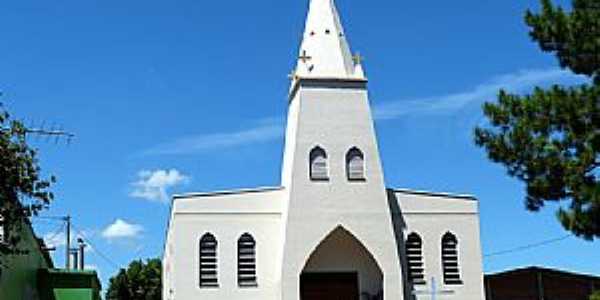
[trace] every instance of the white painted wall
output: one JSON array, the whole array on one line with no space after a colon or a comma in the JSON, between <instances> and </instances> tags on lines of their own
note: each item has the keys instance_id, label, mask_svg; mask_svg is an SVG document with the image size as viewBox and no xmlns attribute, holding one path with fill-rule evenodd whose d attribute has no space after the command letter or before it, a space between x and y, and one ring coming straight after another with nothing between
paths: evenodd
<instances>
[{"instance_id":1,"label":"white painted wall","mask_svg":"<svg viewBox=\"0 0 600 300\"><path fill-rule=\"evenodd\" d=\"M443 296L447 299L476 300L484 299L482 259L479 220L478 203L475 199L467 197L456 197L410 192L394 192L399 205L401 213L400 217L405 224L403 230L404 238L412 232L418 233L423 240L423 244L426 286L417 286L416 289L431 290L431 278L435 276L438 289L451 290L454 294L450 296ZM458 238L458 244L459 264L463 285L444 285L441 258L441 238L447 232L451 232ZM416 299L429 299L429 295L421 295Z\"/></svg>"},{"instance_id":2,"label":"white painted wall","mask_svg":"<svg viewBox=\"0 0 600 300\"><path fill-rule=\"evenodd\" d=\"M289 194L287 209L284 213L285 226L284 257L282 264L282 300L299 300L299 276L310 255L331 231L341 226L361 241L366 248L380 265L384 274L384 292L386 299L403 299L401 267L397 249L379 157L366 89L364 82L356 81L325 80L309 81L300 80L298 89L292 100L287 126L296 132L288 132L284 160L286 167L282 181ZM330 169L330 180L325 182L310 181L308 164L310 151L314 146L319 146L327 151ZM345 155L353 147L358 147L365 155L366 182L349 182L346 176Z\"/></svg>"},{"instance_id":3,"label":"white painted wall","mask_svg":"<svg viewBox=\"0 0 600 300\"><path fill-rule=\"evenodd\" d=\"M203 194L177 198L174 200L163 265L171 271L165 274L163 299L278 299L280 283L278 275L280 251L282 222L279 204L284 193L280 189L246 192L218 194ZM199 239L208 231L218 239L218 268L219 288L199 288ZM239 287L237 281L237 239L247 231L256 239L257 287Z\"/></svg>"}]
</instances>

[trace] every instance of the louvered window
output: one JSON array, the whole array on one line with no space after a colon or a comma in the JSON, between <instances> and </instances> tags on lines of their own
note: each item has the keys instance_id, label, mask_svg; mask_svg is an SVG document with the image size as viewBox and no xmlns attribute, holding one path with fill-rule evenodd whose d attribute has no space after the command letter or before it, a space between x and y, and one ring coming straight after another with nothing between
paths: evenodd
<instances>
[{"instance_id":1,"label":"louvered window","mask_svg":"<svg viewBox=\"0 0 600 300\"><path fill-rule=\"evenodd\" d=\"M253 287L257 286L256 263L256 243L253 237L250 234L246 233L239 238L238 243L238 285L241 287Z\"/></svg>"},{"instance_id":2,"label":"louvered window","mask_svg":"<svg viewBox=\"0 0 600 300\"><path fill-rule=\"evenodd\" d=\"M416 233L412 233L408 235L405 245L406 247L407 262L408 268L408 278L413 284L417 285L421 285L426 284L424 272L423 252L422 247L422 240L420 236Z\"/></svg>"},{"instance_id":3,"label":"louvered window","mask_svg":"<svg viewBox=\"0 0 600 300\"><path fill-rule=\"evenodd\" d=\"M459 259L458 250L458 241L455 235L449 232L443 236L442 241L441 247L442 253L442 262L444 282L446 284L453 285L462 284L462 281L460 277Z\"/></svg>"},{"instance_id":4,"label":"louvered window","mask_svg":"<svg viewBox=\"0 0 600 300\"><path fill-rule=\"evenodd\" d=\"M328 180L328 164L326 151L319 147L315 147L310 153L310 179L316 181L324 181Z\"/></svg>"},{"instance_id":5,"label":"louvered window","mask_svg":"<svg viewBox=\"0 0 600 300\"><path fill-rule=\"evenodd\" d=\"M218 287L218 276L217 267L218 263L217 254L217 250L218 244L216 239L211 233L207 233L200 239L200 267L199 265L200 273L200 287L204 288L207 287Z\"/></svg>"},{"instance_id":6,"label":"louvered window","mask_svg":"<svg viewBox=\"0 0 600 300\"><path fill-rule=\"evenodd\" d=\"M364 156L362 152L357 148L353 148L348 151L346 158L346 168L348 180L353 181L361 181L365 180L365 171Z\"/></svg>"}]
</instances>

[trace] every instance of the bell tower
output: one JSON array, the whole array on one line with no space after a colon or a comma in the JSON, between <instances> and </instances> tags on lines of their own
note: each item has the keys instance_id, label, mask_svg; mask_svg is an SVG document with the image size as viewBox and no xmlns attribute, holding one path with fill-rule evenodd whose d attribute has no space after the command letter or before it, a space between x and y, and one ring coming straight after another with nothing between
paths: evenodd
<instances>
[{"instance_id":1,"label":"bell tower","mask_svg":"<svg viewBox=\"0 0 600 300\"><path fill-rule=\"evenodd\" d=\"M291 79L282 183L288 193L284 214L282 269L282 300L299 300L302 273L306 273L307 263L315 251L332 233L341 230L357 241L379 266L384 275L378 279L371 278L351 261L339 261L334 265L323 265L317 272L357 273L361 292L372 294L383 293L386 299L403 299L402 275L379 155L375 132L368 99L367 82L359 57L353 56L333 0L311 0L296 68ZM315 148L320 153L318 157L313 156ZM356 152L360 156L350 156Z\"/></svg>"}]
</instances>

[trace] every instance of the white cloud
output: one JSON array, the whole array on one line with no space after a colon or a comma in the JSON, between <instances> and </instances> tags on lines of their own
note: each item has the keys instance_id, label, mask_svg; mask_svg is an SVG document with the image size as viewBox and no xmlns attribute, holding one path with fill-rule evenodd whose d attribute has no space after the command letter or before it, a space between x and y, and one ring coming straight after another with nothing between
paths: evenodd
<instances>
[{"instance_id":1,"label":"white cloud","mask_svg":"<svg viewBox=\"0 0 600 300\"><path fill-rule=\"evenodd\" d=\"M144 154L153 155L162 155L167 154L171 155L180 154L187 154L200 152L210 150L228 148L250 144L271 141L283 137L284 128L283 121L279 118L267 118L258 121L255 126L242 129L238 131L215 133L194 135L180 138L168 143L159 145L144 152Z\"/></svg>"},{"instance_id":2,"label":"white cloud","mask_svg":"<svg viewBox=\"0 0 600 300\"><path fill-rule=\"evenodd\" d=\"M531 90L534 86L552 84L580 84L586 82L587 78L584 76L576 75L566 70L556 68L542 69L524 70L495 77L490 80L471 89L462 92L438 96L381 103L373 108L375 120L386 120L395 119L406 115L423 114L448 113L458 110L472 103L479 103L494 100L499 90L503 89L513 93L517 93Z\"/></svg>"},{"instance_id":3,"label":"white cloud","mask_svg":"<svg viewBox=\"0 0 600 300\"><path fill-rule=\"evenodd\" d=\"M170 170L157 170L153 171L143 170L138 173L138 180L132 184L133 189L130 193L131 197L144 199L152 201L167 202L168 200L167 190L170 188L178 185L187 183L190 178L184 175L174 168Z\"/></svg>"},{"instance_id":4,"label":"white cloud","mask_svg":"<svg viewBox=\"0 0 600 300\"><path fill-rule=\"evenodd\" d=\"M110 240L119 239L125 239L138 237L143 231L143 227L140 225L128 223L121 219L117 219L114 223L109 225L103 230L101 235L106 239Z\"/></svg>"}]
</instances>

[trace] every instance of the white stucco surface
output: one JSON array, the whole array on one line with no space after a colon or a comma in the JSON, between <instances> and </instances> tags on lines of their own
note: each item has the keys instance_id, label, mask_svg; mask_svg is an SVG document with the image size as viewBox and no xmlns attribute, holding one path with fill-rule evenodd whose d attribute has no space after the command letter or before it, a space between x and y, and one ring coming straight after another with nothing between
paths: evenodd
<instances>
[{"instance_id":1,"label":"white stucco surface","mask_svg":"<svg viewBox=\"0 0 600 300\"><path fill-rule=\"evenodd\" d=\"M165 268L171 271L164 274L164 299L195 299L204 297L206 299L277 299L279 293L278 262L281 255L278 246L281 242L281 214L280 203L284 194L281 188L247 191L181 196L174 199L167 237L164 262ZM237 283L237 241L243 233L250 233L256 241L256 250L257 268L258 286L251 288L240 288ZM218 266L219 288L199 288L199 240L206 233L212 233L218 240Z\"/></svg>"}]
</instances>

